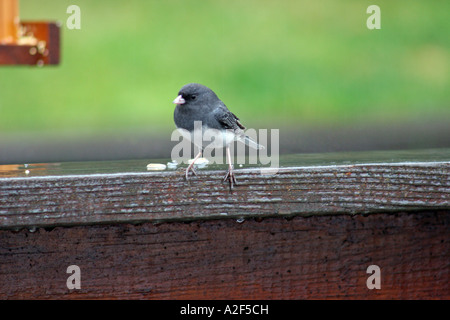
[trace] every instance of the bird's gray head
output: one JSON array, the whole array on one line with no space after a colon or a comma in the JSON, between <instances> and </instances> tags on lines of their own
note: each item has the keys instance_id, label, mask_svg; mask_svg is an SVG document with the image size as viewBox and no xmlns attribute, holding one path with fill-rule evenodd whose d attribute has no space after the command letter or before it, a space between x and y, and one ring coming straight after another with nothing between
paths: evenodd
<instances>
[{"instance_id":1,"label":"bird's gray head","mask_svg":"<svg viewBox=\"0 0 450 320\"><path fill-rule=\"evenodd\" d=\"M178 93L177 98L172 102L178 105L191 104L191 105L196 104L203 104L216 101L218 98L216 94L212 90L205 86L197 83L191 83L182 87Z\"/></svg>"}]
</instances>

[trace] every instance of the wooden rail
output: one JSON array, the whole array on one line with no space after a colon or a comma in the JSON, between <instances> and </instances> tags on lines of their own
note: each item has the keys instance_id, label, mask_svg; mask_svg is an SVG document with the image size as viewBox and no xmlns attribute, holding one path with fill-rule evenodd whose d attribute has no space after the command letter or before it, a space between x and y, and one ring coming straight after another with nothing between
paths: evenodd
<instances>
[{"instance_id":1,"label":"wooden rail","mask_svg":"<svg viewBox=\"0 0 450 320\"><path fill-rule=\"evenodd\" d=\"M278 173L272 176L261 175L261 167L236 169L239 184L232 194L221 181L225 168L210 166L188 183L183 180L183 170L155 172L146 172L146 161L99 162L0 166L0 298L43 298L70 299L74 298L213 299L272 299L343 298L450 299L450 150L438 150L393 157L393 153L372 153L347 155L319 156L292 156L283 158ZM79 265L82 276L82 289L68 289L66 268L70 265ZM381 268L381 289L368 289L366 282L369 276L367 269L372 264Z\"/></svg>"}]
</instances>

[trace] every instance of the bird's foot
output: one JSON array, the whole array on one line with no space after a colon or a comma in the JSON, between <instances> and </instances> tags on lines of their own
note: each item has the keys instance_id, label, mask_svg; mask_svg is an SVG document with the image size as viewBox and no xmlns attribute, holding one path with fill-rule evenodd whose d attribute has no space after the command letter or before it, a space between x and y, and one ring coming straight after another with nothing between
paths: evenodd
<instances>
[{"instance_id":1,"label":"bird's foot","mask_svg":"<svg viewBox=\"0 0 450 320\"><path fill-rule=\"evenodd\" d=\"M185 176L186 181L190 180L189 179L189 173L190 171L194 174L192 175L198 176L193 165L191 167L191 165L186 169Z\"/></svg>"},{"instance_id":2,"label":"bird's foot","mask_svg":"<svg viewBox=\"0 0 450 320\"><path fill-rule=\"evenodd\" d=\"M233 171L233 167L231 166L230 166L225 176L224 177L223 181L224 183L227 179L229 181L230 189L231 192L232 190L234 185L237 185L236 179L235 175Z\"/></svg>"}]
</instances>

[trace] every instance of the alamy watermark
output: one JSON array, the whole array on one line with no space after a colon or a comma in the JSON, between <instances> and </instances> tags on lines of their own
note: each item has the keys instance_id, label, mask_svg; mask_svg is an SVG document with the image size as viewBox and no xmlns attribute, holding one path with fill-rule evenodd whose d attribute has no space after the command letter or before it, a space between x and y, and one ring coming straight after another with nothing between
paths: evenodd
<instances>
[{"instance_id":1,"label":"alamy watermark","mask_svg":"<svg viewBox=\"0 0 450 320\"><path fill-rule=\"evenodd\" d=\"M366 273L370 275L366 281L366 287L370 290L376 289L379 290L381 289L381 268L377 265L369 265L366 270ZM73 290L76 289L81 290L81 268L77 265L71 265L67 267L66 273L71 275L67 278L66 285L69 290Z\"/></svg>"},{"instance_id":2,"label":"alamy watermark","mask_svg":"<svg viewBox=\"0 0 450 320\"><path fill-rule=\"evenodd\" d=\"M367 8L366 12L367 14L371 14L368 18L366 22L367 27L369 30L380 29L381 29L381 10L379 6L375 5L371 5Z\"/></svg>"},{"instance_id":3,"label":"alamy watermark","mask_svg":"<svg viewBox=\"0 0 450 320\"><path fill-rule=\"evenodd\" d=\"M75 265L71 265L67 267L66 273L71 274L67 279L66 284L67 288L71 290L76 289L81 289L81 270L79 266Z\"/></svg>"},{"instance_id":4,"label":"alamy watermark","mask_svg":"<svg viewBox=\"0 0 450 320\"><path fill-rule=\"evenodd\" d=\"M372 274L367 278L366 283L367 288L371 290L374 289L381 289L381 270L379 266L377 265L369 265L366 271L367 274Z\"/></svg>"},{"instance_id":5,"label":"alamy watermark","mask_svg":"<svg viewBox=\"0 0 450 320\"><path fill-rule=\"evenodd\" d=\"M66 13L71 15L67 18L66 23L66 27L71 30L76 29L81 29L81 10L79 6L75 5L71 5L67 7Z\"/></svg>"},{"instance_id":6,"label":"alamy watermark","mask_svg":"<svg viewBox=\"0 0 450 320\"><path fill-rule=\"evenodd\" d=\"M192 132L182 129L177 129L172 132L171 141L179 141L172 149L171 156L172 160L181 163L188 163L191 157L194 146L195 147L203 150L203 157L208 159L211 164L225 164L224 148L229 147L232 159L236 159L235 164L241 165L248 164L260 164L265 167L260 168L262 174L272 175L277 173L279 168L279 129L261 129L257 130L253 129L248 129L243 132L236 135L233 130L221 130L206 128L203 126L201 121L194 121L194 129ZM267 147L270 143L270 155ZM262 146L260 148L256 147L258 145ZM234 143L236 139L238 143Z\"/></svg>"}]
</instances>

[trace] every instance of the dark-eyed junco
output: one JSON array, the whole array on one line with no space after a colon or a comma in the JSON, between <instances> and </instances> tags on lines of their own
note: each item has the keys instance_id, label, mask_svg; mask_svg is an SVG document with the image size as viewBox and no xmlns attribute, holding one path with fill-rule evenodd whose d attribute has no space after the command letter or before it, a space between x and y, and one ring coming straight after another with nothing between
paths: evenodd
<instances>
[{"instance_id":1,"label":"dark-eyed junco","mask_svg":"<svg viewBox=\"0 0 450 320\"><path fill-rule=\"evenodd\" d=\"M236 179L234 175L229 145L235 140L240 141L253 148L258 149L263 149L264 147L253 140L244 133L245 127L240 123L239 118L235 116L217 96L212 90L203 85L195 83L191 83L182 87L173 103L177 105L174 112L174 120L177 127L198 147L200 151L186 170L186 180L190 170L196 175L194 168L194 162L201 156L205 146L217 148L226 147L227 159L229 167L228 171L224 178L224 181L229 180L231 190L236 183ZM213 133L213 144L203 140L193 139L194 134L201 135L207 130ZM199 130L200 128L201 132L194 132ZM199 122L202 126L198 126Z\"/></svg>"}]
</instances>

